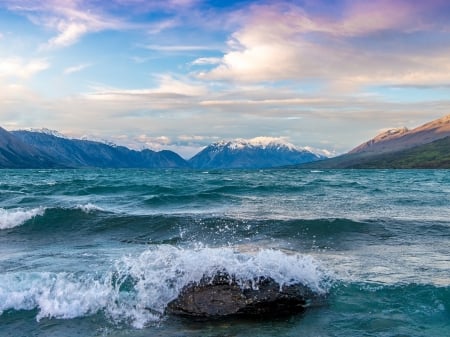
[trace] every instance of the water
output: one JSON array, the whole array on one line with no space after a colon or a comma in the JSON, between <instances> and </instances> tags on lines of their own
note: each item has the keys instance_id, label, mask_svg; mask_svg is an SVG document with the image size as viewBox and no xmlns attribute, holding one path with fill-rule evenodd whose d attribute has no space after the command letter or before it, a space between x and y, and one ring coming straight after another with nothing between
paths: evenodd
<instances>
[{"instance_id":1,"label":"water","mask_svg":"<svg viewBox=\"0 0 450 337\"><path fill-rule=\"evenodd\" d=\"M379 170L313 171L305 170L219 171L161 170L1 170L0 175L0 336L306 336L450 336L450 171L385 171ZM166 304L175 298L184 285L222 269L243 278L269 276L283 284L302 282L318 293L327 295L324 303L312 306L304 314L270 319L228 319L198 321L164 315Z\"/></svg>"}]
</instances>

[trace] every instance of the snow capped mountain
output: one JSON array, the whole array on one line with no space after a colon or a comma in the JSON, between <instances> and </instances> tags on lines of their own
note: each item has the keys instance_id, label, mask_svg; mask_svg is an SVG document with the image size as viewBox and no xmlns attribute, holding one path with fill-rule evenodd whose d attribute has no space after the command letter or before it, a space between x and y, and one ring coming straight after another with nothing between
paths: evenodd
<instances>
[{"instance_id":1,"label":"snow capped mountain","mask_svg":"<svg viewBox=\"0 0 450 337\"><path fill-rule=\"evenodd\" d=\"M206 168L263 168L297 164L313 161L326 158L325 156L312 152L305 148L296 147L282 138L264 137L258 137L251 139L237 139L229 141L223 140L212 144L190 159L190 164L195 168L205 169Z\"/></svg>"},{"instance_id":2,"label":"snow capped mountain","mask_svg":"<svg viewBox=\"0 0 450 337\"><path fill-rule=\"evenodd\" d=\"M119 146L118 145L111 141L101 138L93 136L87 135L85 135L79 138L72 138L67 136L56 130L52 130L47 128L25 128L27 129L17 130L18 131L25 131L43 134L60 138L65 139L71 139L96 142L97 143L101 143L110 146L115 147Z\"/></svg>"},{"instance_id":3,"label":"snow capped mountain","mask_svg":"<svg viewBox=\"0 0 450 337\"><path fill-rule=\"evenodd\" d=\"M28 129L18 130L19 131L26 131L40 133L53 136L60 138L66 139L70 139L68 137L56 130L52 130L47 128L26 128Z\"/></svg>"},{"instance_id":4,"label":"snow capped mountain","mask_svg":"<svg viewBox=\"0 0 450 337\"><path fill-rule=\"evenodd\" d=\"M241 150L247 148L259 148L264 149L271 148L278 149L299 150L303 150L296 147L292 144L286 141L282 138L268 137L256 137L251 139L244 139L240 138L233 140L229 141L223 140L212 144L209 146L214 146L217 148L228 148L234 150Z\"/></svg>"}]
</instances>

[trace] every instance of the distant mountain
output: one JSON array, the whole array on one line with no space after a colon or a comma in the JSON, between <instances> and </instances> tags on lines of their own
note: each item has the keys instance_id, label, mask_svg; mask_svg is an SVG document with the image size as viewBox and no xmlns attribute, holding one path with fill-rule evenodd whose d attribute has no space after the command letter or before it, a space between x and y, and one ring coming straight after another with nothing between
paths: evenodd
<instances>
[{"instance_id":1,"label":"distant mountain","mask_svg":"<svg viewBox=\"0 0 450 337\"><path fill-rule=\"evenodd\" d=\"M9 132L0 127L0 168L26 168L57 167L60 166L48 156Z\"/></svg>"},{"instance_id":2,"label":"distant mountain","mask_svg":"<svg viewBox=\"0 0 450 337\"><path fill-rule=\"evenodd\" d=\"M94 141L64 138L57 136L52 132L47 132L25 131L22 130L10 132L15 138L35 149L44 156L50 158L60 166L77 168L84 167L115 168L174 168L189 167L189 163L175 153L170 151L164 151L156 152L148 149L140 151L131 150L122 146L114 146Z\"/></svg>"},{"instance_id":3,"label":"distant mountain","mask_svg":"<svg viewBox=\"0 0 450 337\"><path fill-rule=\"evenodd\" d=\"M449 158L450 148L450 114L439 119L430 122L411 130L406 128L394 129L389 130L378 135L374 138L358 146L346 154L333 158L309 164L301 165L304 168L450 168Z\"/></svg>"},{"instance_id":4,"label":"distant mountain","mask_svg":"<svg viewBox=\"0 0 450 337\"><path fill-rule=\"evenodd\" d=\"M264 137L258 137L249 140L243 139L239 139L231 141L222 141L211 144L189 160L190 165L194 168L199 169L245 168L266 168L304 163L319 160L325 158L323 155L317 154L305 149L299 148L278 138Z\"/></svg>"}]
</instances>

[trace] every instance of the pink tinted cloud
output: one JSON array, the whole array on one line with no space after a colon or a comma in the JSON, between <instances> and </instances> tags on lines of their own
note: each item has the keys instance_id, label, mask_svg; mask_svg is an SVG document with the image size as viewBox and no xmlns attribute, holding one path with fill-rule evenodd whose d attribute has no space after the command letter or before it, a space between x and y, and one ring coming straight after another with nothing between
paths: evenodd
<instances>
[{"instance_id":1,"label":"pink tinted cloud","mask_svg":"<svg viewBox=\"0 0 450 337\"><path fill-rule=\"evenodd\" d=\"M449 68L443 60L450 55L450 49L441 44L430 44L430 50L424 50L414 42L414 34L419 31L432 35L441 27L436 27L429 16L443 5L438 1L425 5L415 1L398 0L394 1L383 0L373 1L354 0L346 2L339 12L311 13L298 6L288 3L273 5L253 5L242 26L233 34L229 42L229 50L224 55L219 65L211 70L199 73L200 78L207 79L257 82L262 81L322 79L326 81L352 84L367 84L414 83L423 81L432 83L450 81L450 76L441 71ZM395 43L391 36L403 36L408 38Z\"/></svg>"}]
</instances>

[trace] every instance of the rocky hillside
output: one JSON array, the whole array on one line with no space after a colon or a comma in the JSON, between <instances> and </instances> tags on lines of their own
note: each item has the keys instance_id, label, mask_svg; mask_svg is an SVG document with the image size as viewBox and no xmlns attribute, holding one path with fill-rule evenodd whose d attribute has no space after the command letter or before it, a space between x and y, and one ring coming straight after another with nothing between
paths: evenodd
<instances>
[{"instance_id":1,"label":"rocky hillside","mask_svg":"<svg viewBox=\"0 0 450 337\"><path fill-rule=\"evenodd\" d=\"M348 153L361 153L365 152L376 153L382 153L398 151L433 142L433 141L450 136L450 114L439 119L435 120L413 129L409 131L407 128L393 129L389 130L378 135L374 138L360 145Z\"/></svg>"},{"instance_id":2,"label":"rocky hillside","mask_svg":"<svg viewBox=\"0 0 450 337\"><path fill-rule=\"evenodd\" d=\"M450 168L450 114L442 118L435 120L413 129L409 130L405 128L389 130L358 146L346 154L333 158L314 163L302 165L301 168L415 168Z\"/></svg>"}]
</instances>

